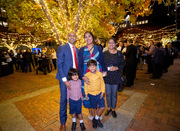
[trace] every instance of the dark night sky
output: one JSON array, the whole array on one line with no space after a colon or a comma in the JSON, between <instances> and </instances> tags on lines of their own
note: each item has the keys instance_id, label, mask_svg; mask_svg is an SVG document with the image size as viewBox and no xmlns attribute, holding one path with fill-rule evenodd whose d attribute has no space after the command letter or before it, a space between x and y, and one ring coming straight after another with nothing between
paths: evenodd
<instances>
[{"instance_id":1,"label":"dark night sky","mask_svg":"<svg viewBox=\"0 0 180 131\"><path fill-rule=\"evenodd\" d=\"M166 6L163 4L159 5L158 2L155 2L153 6L152 5L153 13L151 15L142 17L140 15L137 19L137 21L149 20L148 21L148 23L146 24L132 26L131 27L129 23L127 26L129 27L124 28L120 28L116 36L114 37L119 37L119 33L120 35L124 29L125 30L132 27L137 27L149 30L154 30L165 27L169 25L171 25L175 24L175 13L174 8L175 10L175 5L169 6L169 12L168 10L168 6ZM124 24L126 23L125 21Z\"/></svg>"},{"instance_id":2,"label":"dark night sky","mask_svg":"<svg viewBox=\"0 0 180 131\"><path fill-rule=\"evenodd\" d=\"M169 12L168 10L168 6L165 6L161 4L162 5L158 5L156 2L153 7L153 14L152 14L148 17L149 23L149 25L156 26L164 27L165 26L175 24L175 16L174 7L175 9L174 5L170 6L169 7Z\"/></svg>"}]
</instances>

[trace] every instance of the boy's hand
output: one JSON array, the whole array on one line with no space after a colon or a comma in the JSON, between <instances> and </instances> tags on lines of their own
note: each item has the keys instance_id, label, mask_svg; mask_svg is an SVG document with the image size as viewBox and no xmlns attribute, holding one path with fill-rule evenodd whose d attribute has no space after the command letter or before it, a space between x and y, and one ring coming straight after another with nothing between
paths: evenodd
<instances>
[{"instance_id":1,"label":"boy's hand","mask_svg":"<svg viewBox=\"0 0 180 131\"><path fill-rule=\"evenodd\" d=\"M90 85L90 82L88 77L85 76L83 77L82 78L87 85Z\"/></svg>"},{"instance_id":2,"label":"boy's hand","mask_svg":"<svg viewBox=\"0 0 180 131\"><path fill-rule=\"evenodd\" d=\"M85 98L87 102L88 99L88 96L86 94Z\"/></svg>"},{"instance_id":3,"label":"boy's hand","mask_svg":"<svg viewBox=\"0 0 180 131\"><path fill-rule=\"evenodd\" d=\"M101 93L100 98L101 100L103 98L104 94L105 93Z\"/></svg>"},{"instance_id":4,"label":"boy's hand","mask_svg":"<svg viewBox=\"0 0 180 131\"><path fill-rule=\"evenodd\" d=\"M84 100L82 95L81 98L82 102Z\"/></svg>"}]
</instances>

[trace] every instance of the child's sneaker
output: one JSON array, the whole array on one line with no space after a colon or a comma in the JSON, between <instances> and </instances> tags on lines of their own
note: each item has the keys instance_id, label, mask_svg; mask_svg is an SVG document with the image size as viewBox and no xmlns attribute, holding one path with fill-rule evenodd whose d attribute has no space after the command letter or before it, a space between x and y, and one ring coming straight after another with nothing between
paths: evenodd
<instances>
[{"instance_id":1,"label":"child's sneaker","mask_svg":"<svg viewBox=\"0 0 180 131\"><path fill-rule=\"evenodd\" d=\"M95 119L94 117L92 121L93 125L93 128L97 128L97 124Z\"/></svg>"},{"instance_id":2,"label":"child's sneaker","mask_svg":"<svg viewBox=\"0 0 180 131\"><path fill-rule=\"evenodd\" d=\"M84 123L80 123L81 131L85 131L86 129L84 125Z\"/></svg>"},{"instance_id":3,"label":"child's sneaker","mask_svg":"<svg viewBox=\"0 0 180 131\"><path fill-rule=\"evenodd\" d=\"M74 131L76 130L76 122L74 122L73 121L71 130Z\"/></svg>"},{"instance_id":4,"label":"child's sneaker","mask_svg":"<svg viewBox=\"0 0 180 131\"><path fill-rule=\"evenodd\" d=\"M95 120L96 123L96 125L97 125L102 128L103 126L103 125L100 120L101 119L96 120L97 119L92 119Z\"/></svg>"}]
</instances>

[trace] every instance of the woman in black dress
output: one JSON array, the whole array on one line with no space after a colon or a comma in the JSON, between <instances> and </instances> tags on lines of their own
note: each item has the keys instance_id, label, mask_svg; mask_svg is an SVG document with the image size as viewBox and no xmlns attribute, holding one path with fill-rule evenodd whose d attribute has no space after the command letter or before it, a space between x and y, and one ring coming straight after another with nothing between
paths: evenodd
<instances>
[{"instance_id":1,"label":"woman in black dress","mask_svg":"<svg viewBox=\"0 0 180 131\"><path fill-rule=\"evenodd\" d=\"M112 110L112 115L115 119L117 116L117 115L115 111L117 99L117 94L118 84L120 83L121 75L121 71L123 70L125 63L123 55L121 52L122 51L117 51L116 46L115 40L112 38L111 37L108 41L108 51L104 52L103 54L105 66L106 69L107 67L107 76L103 79L105 80L106 96L107 101L108 109L105 114L105 116L109 115L109 114Z\"/></svg>"}]
</instances>

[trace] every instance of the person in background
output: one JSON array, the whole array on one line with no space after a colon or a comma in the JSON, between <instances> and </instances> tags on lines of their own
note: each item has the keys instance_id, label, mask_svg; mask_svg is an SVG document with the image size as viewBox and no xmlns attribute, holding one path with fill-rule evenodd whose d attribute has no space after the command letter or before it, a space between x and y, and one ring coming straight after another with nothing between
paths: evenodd
<instances>
[{"instance_id":1,"label":"person in background","mask_svg":"<svg viewBox=\"0 0 180 131\"><path fill-rule=\"evenodd\" d=\"M40 50L38 50L38 52L36 56L37 56L38 62L38 68L41 68L42 66L42 54ZM36 69L36 71L37 71L37 70Z\"/></svg>"},{"instance_id":2,"label":"person in background","mask_svg":"<svg viewBox=\"0 0 180 131\"><path fill-rule=\"evenodd\" d=\"M28 68L29 68L29 72L32 72L31 67L32 57L31 50L29 49L27 49L23 56L25 68L25 72L27 73L28 72Z\"/></svg>"},{"instance_id":3,"label":"person in background","mask_svg":"<svg viewBox=\"0 0 180 131\"><path fill-rule=\"evenodd\" d=\"M140 60L139 53L139 51L140 49L138 48L140 48L139 43L137 40L134 44L135 47L136 45L137 51L136 60L137 58L136 63L136 69Z\"/></svg>"},{"instance_id":4,"label":"person in background","mask_svg":"<svg viewBox=\"0 0 180 131\"><path fill-rule=\"evenodd\" d=\"M163 58L162 71L162 73L166 73L167 69L166 66L167 68L167 56L166 47L165 49L162 45L162 43L160 49L162 50L164 55Z\"/></svg>"},{"instance_id":5,"label":"person in background","mask_svg":"<svg viewBox=\"0 0 180 131\"><path fill-rule=\"evenodd\" d=\"M34 57L35 65L36 67L38 65L38 61L37 54L36 50L34 50L33 57Z\"/></svg>"},{"instance_id":6,"label":"person in background","mask_svg":"<svg viewBox=\"0 0 180 131\"><path fill-rule=\"evenodd\" d=\"M124 46L124 47L122 51L122 52L124 56L124 61L126 59L125 56L124 52L125 53L126 53L127 47L127 40L125 40L123 44ZM123 73L122 73L124 77L126 74L126 70L124 65Z\"/></svg>"},{"instance_id":7,"label":"person in background","mask_svg":"<svg viewBox=\"0 0 180 131\"><path fill-rule=\"evenodd\" d=\"M101 46L102 50L106 47L106 45L104 41L101 41L100 48Z\"/></svg>"},{"instance_id":8,"label":"person in background","mask_svg":"<svg viewBox=\"0 0 180 131\"><path fill-rule=\"evenodd\" d=\"M126 58L125 61L126 77L127 81L126 86L129 87L133 86L134 84L134 79L136 75L136 71L137 63L136 64L137 58L137 47L133 45L133 40L131 39L130 38L127 42L127 50L124 54Z\"/></svg>"},{"instance_id":9,"label":"person in background","mask_svg":"<svg viewBox=\"0 0 180 131\"><path fill-rule=\"evenodd\" d=\"M174 48L173 48L171 43L169 43L167 44L168 54L168 67L171 65L173 65L175 56Z\"/></svg>"},{"instance_id":10,"label":"person in background","mask_svg":"<svg viewBox=\"0 0 180 131\"><path fill-rule=\"evenodd\" d=\"M103 49L103 52L107 51L108 49L107 43L106 45Z\"/></svg>"},{"instance_id":11,"label":"person in background","mask_svg":"<svg viewBox=\"0 0 180 131\"><path fill-rule=\"evenodd\" d=\"M57 58L56 53L54 49L52 49L52 59L55 70L56 70L57 64Z\"/></svg>"},{"instance_id":12,"label":"person in background","mask_svg":"<svg viewBox=\"0 0 180 131\"><path fill-rule=\"evenodd\" d=\"M10 74L13 73L13 64L12 59L9 54L5 49L2 54L2 58L1 56L2 62L8 63L9 67L9 72Z\"/></svg>"},{"instance_id":13,"label":"person in background","mask_svg":"<svg viewBox=\"0 0 180 131\"><path fill-rule=\"evenodd\" d=\"M83 99L81 89L81 80L79 78L78 72L75 68L71 68L68 73L68 79L71 86L71 89L67 89L67 101L69 105L69 113L72 114L72 126L71 130L74 131L76 130L76 115L77 113L80 123L81 131L85 131L86 129L84 125L82 113L82 103Z\"/></svg>"},{"instance_id":14,"label":"person in background","mask_svg":"<svg viewBox=\"0 0 180 131\"><path fill-rule=\"evenodd\" d=\"M151 74L153 70L152 69L152 61L156 51L156 49L154 45L154 43L151 39L150 44L149 52L148 50L145 50L146 54L147 52L148 58L148 69L146 74Z\"/></svg>"},{"instance_id":15,"label":"person in background","mask_svg":"<svg viewBox=\"0 0 180 131\"><path fill-rule=\"evenodd\" d=\"M143 46L140 46L139 51L139 59L138 68L139 70L143 70L143 66L144 56L145 58L144 50Z\"/></svg>"},{"instance_id":16,"label":"person in background","mask_svg":"<svg viewBox=\"0 0 180 131\"><path fill-rule=\"evenodd\" d=\"M122 82L121 79L121 71L123 70L125 63L124 58L122 52L117 50L116 48L116 44L114 39L112 38L111 37L108 41L108 51L104 52L103 55L105 66L106 69L107 67L107 76L105 76L104 81L105 79L105 84L106 94L107 104L108 108L105 114L105 116L109 115L109 114L112 110L112 115L115 119L117 116L117 115L115 111L117 100L117 95L118 85Z\"/></svg>"},{"instance_id":17,"label":"person in background","mask_svg":"<svg viewBox=\"0 0 180 131\"><path fill-rule=\"evenodd\" d=\"M119 45L117 49L117 50L122 52L122 51L124 47L124 45L122 41L120 41Z\"/></svg>"},{"instance_id":18,"label":"person in background","mask_svg":"<svg viewBox=\"0 0 180 131\"><path fill-rule=\"evenodd\" d=\"M25 70L25 64L23 56L24 56L24 50L22 49L20 50L20 54L21 66L22 72L26 71Z\"/></svg>"},{"instance_id":19,"label":"person in background","mask_svg":"<svg viewBox=\"0 0 180 131\"><path fill-rule=\"evenodd\" d=\"M98 36L94 36L94 45L98 45L97 46L99 45L99 41L97 37Z\"/></svg>"},{"instance_id":20,"label":"person in background","mask_svg":"<svg viewBox=\"0 0 180 131\"><path fill-rule=\"evenodd\" d=\"M45 76L47 73L47 72L50 73L48 60L47 56L46 51L45 49L42 49L42 70Z\"/></svg>"},{"instance_id":21,"label":"person in background","mask_svg":"<svg viewBox=\"0 0 180 131\"><path fill-rule=\"evenodd\" d=\"M20 54L20 52L17 48L16 53L17 53L16 57L17 69L18 71L19 69L20 66L22 71L21 63Z\"/></svg>"},{"instance_id":22,"label":"person in background","mask_svg":"<svg viewBox=\"0 0 180 131\"><path fill-rule=\"evenodd\" d=\"M148 63L147 64L148 64L149 60L151 59L150 56L145 52L148 51L149 51L150 45L149 47L149 43L145 43L144 50L145 54L144 52L145 56L145 59L144 64Z\"/></svg>"},{"instance_id":23,"label":"person in background","mask_svg":"<svg viewBox=\"0 0 180 131\"><path fill-rule=\"evenodd\" d=\"M87 62L87 66L89 70L90 71L86 73L85 76L89 79L90 83L88 84L85 83L84 85L85 97L86 100L89 100L92 110L92 111L93 121L92 119L93 128L97 128L97 126L101 127L102 129L103 125L100 120L100 117L105 107L104 92L105 94L105 85L102 74L101 72L97 71L97 61L92 59ZM98 108L99 106L99 108L96 112L96 116L95 113L95 109Z\"/></svg>"},{"instance_id":24,"label":"person in background","mask_svg":"<svg viewBox=\"0 0 180 131\"><path fill-rule=\"evenodd\" d=\"M13 50L10 50L9 56L12 58L12 62L16 69L17 69L16 62L16 57L15 56L16 52L15 54ZM13 68L13 73L14 71L14 66Z\"/></svg>"},{"instance_id":25,"label":"person in background","mask_svg":"<svg viewBox=\"0 0 180 131\"><path fill-rule=\"evenodd\" d=\"M162 44L161 43L157 43L156 46L157 46L155 56L154 54L153 61L153 69L152 78L155 79L160 78L162 76L163 68L162 64L163 64L164 51L161 49Z\"/></svg>"},{"instance_id":26,"label":"person in background","mask_svg":"<svg viewBox=\"0 0 180 131\"><path fill-rule=\"evenodd\" d=\"M40 61L39 60L39 65L37 69L36 68L36 73L38 76L38 71L42 71L44 75L47 75L47 69L48 63L47 56L44 49L42 49L42 53L38 53L40 54L38 55L42 57L38 57Z\"/></svg>"},{"instance_id":27,"label":"person in background","mask_svg":"<svg viewBox=\"0 0 180 131\"><path fill-rule=\"evenodd\" d=\"M36 66L34 62L35 61L33 52L30 50L31 56L32 57L31 64L33 67L35 71L35 66Z\"/></svg>"},{"instance_id":28,"label":"person in background","mask_svg":"<svg viewBox=\"0 0 180 131\"><path fill-rule=\"evenodd\" d=\"M128 40L124 41L123 46L124 44L124 48L122 49L122 53L125 53L127 49L127 41Z\"/></svg>"},{"instance_id":29,"label":"person in background","mask_svg":"<svg viewBox=\"0 0 180 131\"><path fill-rule=\"evenodd\" d=\"M50 73L52 70L52 63L53 65L52 58L52 53L50 49L51 48L47 48L47 52L46 52L48 63L48 64L47 68Z\"/></svg>"}]
</instances>

